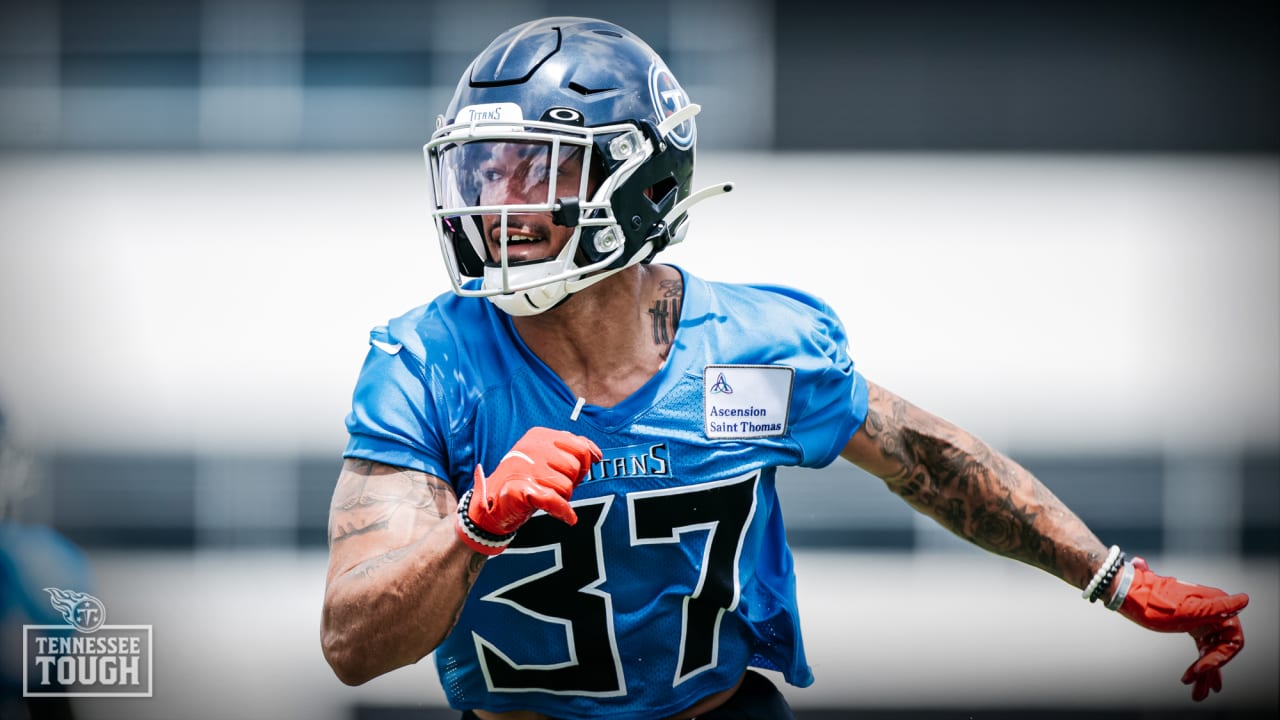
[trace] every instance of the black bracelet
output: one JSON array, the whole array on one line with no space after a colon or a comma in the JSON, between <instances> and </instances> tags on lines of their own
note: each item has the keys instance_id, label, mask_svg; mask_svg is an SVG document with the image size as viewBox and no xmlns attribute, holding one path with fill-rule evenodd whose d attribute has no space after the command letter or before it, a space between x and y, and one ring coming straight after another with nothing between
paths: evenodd
<instances>
[{"instance_id":1,"label":"black bracelet","mask_svg":"<svg viewBox=\"0 0 1280 720\"><path fill-rule=\"evenodd\" d=\"M1116 575L1123 566L1126 558L1124 553L1120 552L1117 556L1115 561L1108 567L1102 579L1094 589L1088 598L1090 603L1096 602L1101 596L1104 591L1109 588Z\"/></svg>"},{"instance_id":2,"label":"black bracelet","mask_svg":"<svg viewBox=\"0 0 1280 720\"><path fill-rule=\"evenodd\" d=\"M491 544L504 545L508 543L515 537L516 533L502 534L493 533L478 526L469 516L469 507L473 494L473 490L468 490L459 501L458 512L459 520L465 530L472 536Z\"/></svg>"}]
</instances>

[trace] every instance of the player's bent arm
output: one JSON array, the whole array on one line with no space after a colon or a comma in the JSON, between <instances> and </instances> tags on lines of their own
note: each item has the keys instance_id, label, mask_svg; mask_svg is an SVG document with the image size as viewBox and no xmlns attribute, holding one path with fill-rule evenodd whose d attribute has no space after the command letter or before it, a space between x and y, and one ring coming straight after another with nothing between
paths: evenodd
<instances>
[{"instance_id":1,"label":"player's bent arm","mask_svg":"<svg viewBox=\"0 0 1280 720\"><path fill-rule=\"evenodd\" d=\"M361 460L347 459L335 487L329 522L329 562L322 614L321 638L324 655L340 681L355 686L396 668L417 662L435 649L452 628L486 557L461 543L454 528L457 498L447 482L427 473Z\"/></svg>"},{"instance_id":2,"label":"player's bent arm","mask_svg":"<svg viewBox=\"0 0 1280 720\"><path fill-rule=\"evenodd\" d=\"M1084 588L1109 551L1087 526L1028 471L966 431L911 404L883 388L869 383L869 405L866 419L842 452L842 456L885 481L889 488L917 510L928 515L955 534L987 550L1042 568L1079 588Z\"/></svg>"}]
</instances>

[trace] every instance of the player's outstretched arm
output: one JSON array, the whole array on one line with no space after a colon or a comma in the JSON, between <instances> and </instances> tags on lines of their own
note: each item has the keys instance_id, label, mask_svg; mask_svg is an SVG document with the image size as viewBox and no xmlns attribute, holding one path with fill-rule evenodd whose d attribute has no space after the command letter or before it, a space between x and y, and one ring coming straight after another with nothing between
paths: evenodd
<instances>
[{"instance_id":1,"label":"player's outstretched arm","mask_svg":"<svg viewBox=\"0 0 1280 720\"><path fill-rule=\"evenodd\" d=\"M870 384L867 418L842 453L845 458L885 481L893 492L955 534L990 551L1039 567L1080 588L1084 588L1109 551L1081 520L1028 471L966 431L911 404L877 385Z\"/></svg>"},{"instance_id":2,"label":"player's outstretched arm","mask_svg":"<svg viewBox=\"0 0 1280 720\"><path fill-rule=\"evenodd\" d=\"M1181 682L1193 686L1193 699L1200 700L1221 688L1220 668L1243 648L1243 635L1237 615L1248 603L1247 594L1230 595L1216 588L1190 584L1155 574L1141 557L1127 563L1117 547L1107 548L1085 524L1028 471L957 426L921 410L883 388L870 383L868 416L841 455L884 481L892 491L954 533L986 549L1041 568L1082 589L1091 601L1101 600L1137 624L1154 631L1188 633L1194 640L1200 657L1186 671Z\"/></svg>"},{"instance_id":3,"label":"player's outstretched arm","mask_svg":"<svg viewBox=\"0 0 1280 720\"><path fill-rule=\"evenodd\" d=\"M450 631L486 557L462 544L455 531L457 498L447 482L427 473L361 460L347 459L337 482L329 516L329 563L322 615L321 637L324 656L343 683L356 685L399 667L417 662L433 650Z\"/></svg>"}]
</instances>

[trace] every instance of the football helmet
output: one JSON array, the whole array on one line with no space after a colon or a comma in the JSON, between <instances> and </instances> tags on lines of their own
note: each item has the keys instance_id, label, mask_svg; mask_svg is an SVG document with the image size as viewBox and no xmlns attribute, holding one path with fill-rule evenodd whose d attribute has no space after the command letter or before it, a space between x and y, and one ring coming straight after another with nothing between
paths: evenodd
<instances>
[{"instance_id":1,"label":"football helmet","mask_svg":"<svg viewBox=\"0 0 1280 720\"><path fill-rule=\"evenodd\" d=\"M476 57L460 79L450 105L423 151L430 173L434 224L455 293L487 298L509 314L521 316L543 312L580 290L626 267L649 260L667 245L681 241L687 230L687 209L694 203L733 188L726 182L691 193L698 106L691 102L661 58L637 36L614 24L595 19L560 17L527 22L503 33ZM540 244L553 239L567 239L563 248L551 256L537 256Z\"/></svg>"}]
</instances>

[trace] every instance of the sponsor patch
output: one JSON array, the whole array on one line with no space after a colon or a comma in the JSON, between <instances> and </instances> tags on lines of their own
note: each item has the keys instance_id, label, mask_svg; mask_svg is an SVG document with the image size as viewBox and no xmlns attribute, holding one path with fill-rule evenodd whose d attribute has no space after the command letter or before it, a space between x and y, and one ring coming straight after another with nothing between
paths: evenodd
<instances>
[{"instance_id":1,"label":"sponsor patch","mask_svg":"<svg viewBox=\"0 0 1280 720\"><path fill-rule=\"evenodd\" d=\"M738 365L709 365L704 367L704 424L706 436L711 439L732 439L780 436L786 433L794 373L794 369L786 366Z\"/></svg>"}]
</instances>

